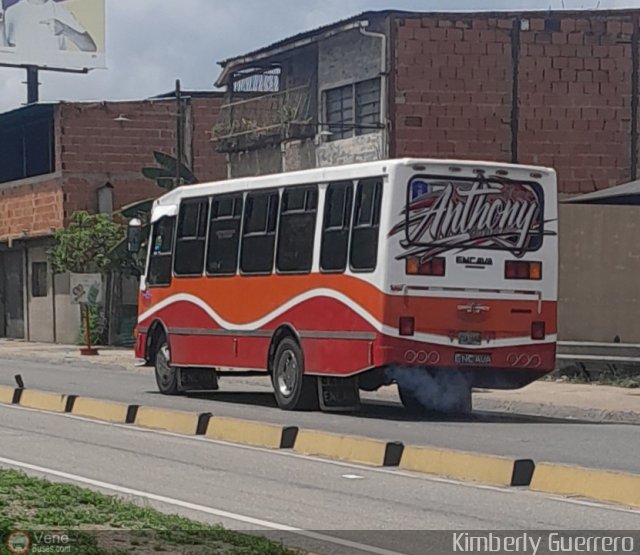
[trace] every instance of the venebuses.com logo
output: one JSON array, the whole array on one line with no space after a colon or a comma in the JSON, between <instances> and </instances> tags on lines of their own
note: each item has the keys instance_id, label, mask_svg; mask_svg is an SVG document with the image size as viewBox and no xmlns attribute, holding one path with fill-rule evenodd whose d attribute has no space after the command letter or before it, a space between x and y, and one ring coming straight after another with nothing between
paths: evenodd
<instances>
[{"instance_id":1,"label":"venebuses.com logo","mask_svg":"<svg viewBox=\"0 0 640 555\"><path fill-rule=\"evenodd\" d=\"M20 531L15 531L8 534L6 541L6 546L10 553L18 555L23 555L29 552L29 550L32 544L30 536L26 532Z\"/></svg>"}]
</instances>

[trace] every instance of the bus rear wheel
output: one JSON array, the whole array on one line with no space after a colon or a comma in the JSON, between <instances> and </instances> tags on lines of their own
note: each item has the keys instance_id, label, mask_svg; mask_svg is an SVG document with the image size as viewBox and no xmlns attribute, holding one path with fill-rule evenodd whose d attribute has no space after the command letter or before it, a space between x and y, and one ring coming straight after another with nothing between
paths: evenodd
<instances>
[{"instance_id":1,"label":"bus rear wheel","mask_svg":"<svg viewBox=\"0 0 640 555\"><path fill-rule=\"evenodd\" d=\"M289 337L285 337L278 345L275 355L272 373L272 382L278 406L284 410L315 410L319 409L318 384L317 377L305 375L304 370L304 359L302 350L296 341Z\"/></svg>"},{"instance_id":2,"label":"bus rear wheel","mask_svg":"<svg viewBox=\"0 0 640 555\"><path fill-rule=\"evenodd\" d=\"M170 355L168 343L163 338L159 342L155 357L155 376L159 391L166 395L177 395L180 393L179 388L179 368L175 367L170 364Z\"/></svg>"}]
</instances>

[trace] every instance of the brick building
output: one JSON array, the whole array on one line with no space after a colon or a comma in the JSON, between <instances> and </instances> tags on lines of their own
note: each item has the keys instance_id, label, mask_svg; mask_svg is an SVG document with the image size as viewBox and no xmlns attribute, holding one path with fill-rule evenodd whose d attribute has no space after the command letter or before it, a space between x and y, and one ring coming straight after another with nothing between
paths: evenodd
<instances>
[{"instance_id":1,"label":"brick building","mask_svg":"<svg viewBox=\"0 0 640 555\"><path fill-rule=\"evenodd\" d=\"M135 201L157 196L163 191L141 174L142 167L155 165L153 151L160 151L175 156L177 127L175 98L166 95L154 99L127 102L61 103L30 105L0 115L0 336L41 341L75 342L79 326L79 309L69 301L69 279L67 275L53 275L47 259L52 233L65 225L76 210L109 213ZM189 93L185 100L184 137L185 159L200 181L219 179L225 176L224 159L210 147L210 136L222 99L218 92ZM122 303L135 305L135 291L125 287Z\"/></svg>"},{"instance_id":2,"label":"brick building","mask_svg":"<svg viewBox=\"0 0 640 555\"><path fill-rule=\"evenodd\" d=\"M257 174L389 157L418 156L486 159L554 166L557 170L563 195L592 191L636 179L638 171L638 46L640 10L504 13L444 13L370 12L305 33L221 63L223 69L217 84L227 87L227 99L214 135L217 150L226 155L231 175Z\"/></svg>"}]
</instances>

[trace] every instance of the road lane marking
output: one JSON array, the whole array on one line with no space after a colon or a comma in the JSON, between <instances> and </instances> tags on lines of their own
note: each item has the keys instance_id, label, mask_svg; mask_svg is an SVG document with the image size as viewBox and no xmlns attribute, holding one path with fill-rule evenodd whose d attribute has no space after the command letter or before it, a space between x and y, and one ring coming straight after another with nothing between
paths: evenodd
<instances>
[{"instance_id":1,"label":"road lane marking","mask_svg":"<svg viewBox=\"0 0 640 555\"><path fill-rule=\"evenodd\" d=\"M168 436L182 440L201 442L260 452L283 457L289 457L362 471L378 473L424 481L490 491L510 495L525 494L532 495L555 501L605 510L627 513L638 515L640 511L630 508L580 499L536 492L520 487L505 488L483 484L458 481L433 475L413 473L395 469L370 467L347 462L328 459L307 455L303 455L287 450L276 450L212 439L204 436L187 436L167 431L141 428L128 424L111 423L66 413L55 413L13 405L7 405L1 404L0 409L5 409L39 413L51 417L68 418L94 424L110 427L121 428L129 431Z\"/></svg>"},{"instance_id":2,"label":"road lane marking","mask_svg":"<svg viewBox=\"0 0 640 555\"><path fill-rule=\"evenodd\" d=\"M359 475L353 474L345 474L341 476L343 477L341 478L352 480L357 480L364 479L364 477Z\"/></svg>"},{"instance_id":3,"label":"road lane marking","mask_svg":"<svg viewBox=\"0 0 640 555\"><path fill-rule=\"evenodd\" d=\"M0 457L0 463L12 467L39 473L121 494L140 498L207 514L269 529L286 532L316 540L359 550L378 555L405 555L401 553L326 535L313 532L294 527L218 509L173 498L105 482L20 461Z\"/></svg>"}]
</instances>

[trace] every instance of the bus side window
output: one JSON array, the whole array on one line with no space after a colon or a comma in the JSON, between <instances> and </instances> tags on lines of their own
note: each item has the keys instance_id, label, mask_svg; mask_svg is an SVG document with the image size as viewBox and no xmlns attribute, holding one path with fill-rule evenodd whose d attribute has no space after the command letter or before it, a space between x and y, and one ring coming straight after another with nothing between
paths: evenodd
<instances>
[{"instance_id":1,"label":"bus side window","mask_svg":"<svg viewBox=\"0 0 640 555\"><path fill-rule=\"evenodd\" d=\"M276 263L277 270L281 272L310 272L312 265L318 193L318 189L316 185L288 188L283 191L281 206Z\"/></svg>"},{"instance_id":2,"label":"bus side window","mask_svg":"<svg viewBox=\"0 0 640 555\"><path fill-rule=\"evenodd\" d=\"M330 184L326 191L320 264L321 269L325 271L335 271L342 272L346 269L353 194L353 185L351 181Z\"/></svg>"},{"instance_id":3,"label":"bus side window","mask_svg":"<svg viewBox=\"0 0 640 555\"><path fill-rule=\"evenodd\" d=\"M241 193L231 195L222 195L213 197L212 204L206 269L208 274L215 275L235 275L237 270L240 232L243 204L243 197Z\"/></svg>"},{"instance_id":4,"label":"bus side window","mask_svg":"<svg viewBox=\"0 0 640 555\"><path fill-rule=\"evenodd\" d=\"M279 192L259 192L247 194L244 215L244 223L241 252L241 260L240 267L242 272L247 273L267 274L272 273L275 247L275 236L278 214Z\"/></svg>"},{"instance_id":5,"label":"bus side window","mask_svg":"<svg viewBox=\"0 0 640 555\"><path fill-rule=\"evenodd\" d=\"M380 178L360 180L357 188L351 245L350 262L351 268L355 271L374 271L377 263L377 258L382 189L382 182Z\"/></svg>"},{"instance_id":6,"label":"bus side window","mask_svg":"<svg viewBox=\"0 0 640 555\"><path fill-rule=\"evenodd\" d=\"M171 282L171 270L172 264L174 228L176 219L175 217L164 217L159 220L153 225L152 238L149 248L151 249L147 274L147 282L149 286L168 286Z\"/></svg>"},{"instance_id":7,"label":"bus side window","mask_svg":"<svg viewBox=\"0 0 640 555\"><path fill-rule=\"evenodd\" d=\"M190 276L201 275L203 271L205 246L209 203L208 199L182 201L179 214L174 269L176 276Z\"/></svg>"}]
</instances>

